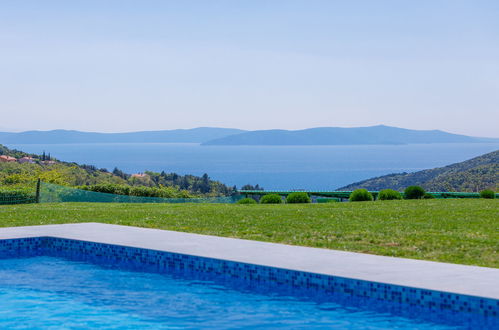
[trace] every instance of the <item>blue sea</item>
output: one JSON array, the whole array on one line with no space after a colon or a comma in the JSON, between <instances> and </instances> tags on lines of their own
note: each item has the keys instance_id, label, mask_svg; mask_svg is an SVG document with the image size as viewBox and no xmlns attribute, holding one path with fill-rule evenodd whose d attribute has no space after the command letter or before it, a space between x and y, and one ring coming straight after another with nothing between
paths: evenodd
<instances>
[{"instance_id":1,"label":"blue sea","mask_svg":"<svg viewBox=\"0 0 499 330\"><path fill-rule=\"evenodd\" d=\"M44 151L60 160L92 165L110 170L116 167L129 173L143 172L147 170L199 175L206 173L212 178L229 185L259 184L266 189L293 189L326 190L335 189L348 184L373 177L398 172L411 172L457 163L499 149L499 143L383 145L329 146L202 146L198 144L186 143L112 143L108 144L19 144L6 146L28 152L40 154Z\"/></svg>"}]
</instances>

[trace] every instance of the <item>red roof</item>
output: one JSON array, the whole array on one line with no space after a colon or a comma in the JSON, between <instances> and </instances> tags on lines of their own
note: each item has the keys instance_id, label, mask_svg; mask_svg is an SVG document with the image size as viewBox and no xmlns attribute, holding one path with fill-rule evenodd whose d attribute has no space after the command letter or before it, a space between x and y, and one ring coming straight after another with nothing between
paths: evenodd
<instances>
[{"instance_id":1,"label":"red roof","mask_svg":"<svg viewBox=\"0 0 499 330\"><path fill-rule=\"evenodd\" d=\"M5 160L8 161L16 161L17 159L13 157L5 155L1 155L0 158Z\"/></svg>"}]
</instances>

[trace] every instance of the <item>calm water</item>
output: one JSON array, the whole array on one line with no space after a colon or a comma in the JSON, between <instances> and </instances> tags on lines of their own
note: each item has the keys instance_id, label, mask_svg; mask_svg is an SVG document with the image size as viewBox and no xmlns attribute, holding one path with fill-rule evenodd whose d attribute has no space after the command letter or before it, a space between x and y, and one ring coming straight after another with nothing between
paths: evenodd
<instances>
[{"instance_id":1,"label":"calm water","mask_svg":"<svg viewBox=\"0 0 499 330\"><path fill-rule=\"evenodd\" d=\"M107 269L94 265L49 257L0 260L0 329L23 328L74 328L78 329L99 328L128 329L189 328L289 328L380 329L455 329L449 325L442 324L349 306L333 302L324 302L269 293L265 294L233 289L207 281L182 279L167 275L154 274Z\"/></svg>"},{"instance_id":2,"label":"calm water","mask_svg":"<svg viewBox=\"0 0 499 330\"><path fill-rule=\"evenodd\" d=\"M61 160L94 165L100 168L112 169L117 167L129 173L142 172L146 170L172 172L199 175L207 173L213 178L230 185L259 184L268 189L313 189L324 190L337 188L353 182L376 176L397 172L409 172L442 166L461 161L499 149L499 143L487 144L431 144L409 145L321 146L201 146L197 144L168 144L158 143L152 144L85 144L13 145L7 146L25 151L40 154L44 151Z\"/></svg>"}]
</instances>

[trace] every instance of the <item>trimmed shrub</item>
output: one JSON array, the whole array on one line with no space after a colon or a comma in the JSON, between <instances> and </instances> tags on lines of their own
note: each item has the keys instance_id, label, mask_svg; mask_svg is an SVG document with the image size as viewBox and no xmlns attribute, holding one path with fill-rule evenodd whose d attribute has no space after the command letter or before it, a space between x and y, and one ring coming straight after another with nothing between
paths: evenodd
<instances>
[{"instance_id":1,"label":"trimmed shrub","mask_svg":"<svg viewBox=\"0 0 499 330\"><path fill-rule=\"evenodd\" d=\"M374 199L373 198L372 194L365 189L357 189L350 194L349 199L351 202L358 201L371 201Z\"/></svg>"},{"instance_id":2,"label":"trimmed shrub","mask_svg":"<svg viewBox=\"0 0 499 330\"><path fill-rule=\"evenodd\" d=\"M237 201L237 204L257 204L257 202L252 198L244 198L242 199Z\"/></svg>"},{"instance_id":3,"label":"trimmed shrub","mask_svg":"<svg viewBox=\"0 0 499 330\"><path fill-rule=\"evenodd\" d=\"M423 195L423 199L435 199L435 196L431 195L433 194L426 193Z\"/></svg>"},{"instance_id":4,"label":"trimmed shrub","mask_svg":"<svg viewBox=\"0 0 499 330\"><path fill-rule=\"evenodd\" d=\"M311 200L308 194L304 192L293 192L287 196L286 201L288 203L311 203Z\"/></svg>"},{"instance_id":5,"label":"trimmed shrub","mask_svg":"<svg viewBox=\"0 0 499 330\"><path fill-rule=\"evenodd\" d=\"M268 194L261 197L260 202L262 204L278 204L282 203L282 201L281 196L280 196L277 194Z\"/></svg>"},{"instance_id":6,"label":"trimmed shrub","mask_svg":"<svg viewBox=\"0 0 499 330\"><path fill-rule=\"evenodd\" d=\"M480 196L481 198L490 199L495 199L495 192L492 190L484 190L480 192Z\"/></svg>"},{"instance_id":7,"label":"trimmed shrub","mask_svg":"<svg viewBox=\"0 0 499 330\"><path fill-rule=\"evenodd\" d=\"M390 189L384 189L379 192L378 199L381 200L401 200L402 198L402 194L401 196L400 192Z\"/></svg>"},{"instance_id":8,"label":"trimmed shrub","mask_svg":"<svg viewBox=\"0 0 499 330\"><path fill-rule=\"evenodd\" d=\"M410 186L405 189L404 194L405 199L422 199L426 192L425 191L422 187L418 186Z\"/></svg>"}]
</instances>

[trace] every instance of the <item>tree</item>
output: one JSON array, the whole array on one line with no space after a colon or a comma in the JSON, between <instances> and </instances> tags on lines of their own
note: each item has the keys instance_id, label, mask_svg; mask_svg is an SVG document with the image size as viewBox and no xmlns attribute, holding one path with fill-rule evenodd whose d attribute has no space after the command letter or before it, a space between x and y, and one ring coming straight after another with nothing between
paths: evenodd
<instances>
[{"instance_id":1,"label":"tree","mask_svg":"<svg viewBox=\"0 0 499 330\"><path fill-rule=\"evenodd\" d=\"M112 173L117 176L121 178L126 179L128 178L128 175L122 171L120 170L116 167L114 168Z\"/></svg>"},{"instance_id":2,"label":"tree","mask_svg":"<svg viewBox=\"0 0 499 330\"><path fill-rule=\"evenodd\" d=\"M206 193L210 192L211 189L210 184L210 180L208 174L204 173L202 177L199 185L199 189L201 193Z\"/></svg>"}]
</instances>

